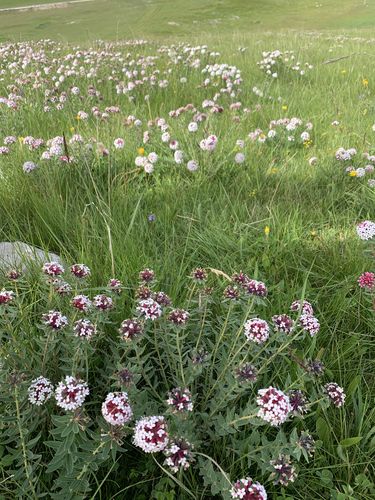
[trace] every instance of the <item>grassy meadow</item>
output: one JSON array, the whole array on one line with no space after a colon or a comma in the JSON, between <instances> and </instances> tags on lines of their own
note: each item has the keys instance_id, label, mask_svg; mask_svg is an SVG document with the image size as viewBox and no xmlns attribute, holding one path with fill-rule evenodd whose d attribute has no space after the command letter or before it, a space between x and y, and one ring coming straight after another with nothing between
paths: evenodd
<instances>
[{"instance_id":1,"label":"grassy meadow","mask_svg":"<svg viewBox=\"0 0 375 500\"><path fill-rule=\"evenodd\" d=\"M116 305L113 320L103 320L103 329L111 339L123 318L132 317L132 297L141 268L153 268L160 287L181 307L194 304L190 273L196 266L212 270L208 284L219 291L229 275L242 271L268 285L268 300L260 305L260 316L287 313L293 300L304 298L312 303L321 328L313 339L298 340L292 354L323 359L326 371L324 382L336 381L347 393L344 407L310 407L303 420L290 419L286 429L308 429L318 444L314 456L300 466L297 479L287 487L277 485L251 456L251 447L238 458L237 452L253 430L252 423L240 428L241 437L210 438L216 429L207 427L210 444L201 435L201 451L211 455L233 481L250 476L264 484L270 499L370 499L375 497L374 316L372 297L357 285L362 272L374 270L373 256L354 229L362 220L375 220L375 191L365 178L345 171L350 162L340 162L334 157L339 147L357 149L354 167L366 166L362 153L374 154L375 92L374 47L375 6L372 2L348 0L305 1L181 0L96 0L62 9L0 14L0 97L20 96L16 108L0 103L0 142L10 135L16 138L8 154L0 154L0 241L22 241L59 254L65 263L84 262L91 270L90 282L81 293L95 294L113 276L124 282L125 291ZM46 374L56 382L69 373L70 350L59 352L58 341L34 340L42 313L61 306L38 278L31 285L22 277L18 288L4 276L0 288L12 289L21 298L12 327L2 318L2 413L8 416L1 423L0 499L50 497L54 470L46 471L51 452L44 443L58 437L46 437L52 426L47 411L36 414L26 398L31 379ZM208 478L191 469L172 477L126 440L111 464L89 471L87 493L65 493L52 493L50 498L142 499L229 498L227 489L212 489ZM207 349L214 354L210 373L195 385L202 391L214 386L232 351L221 346L221 319L214 328L221 306L219 297L212 302L212 322L207 327ZM103 394L103 377L116 368L115 340L108 347L102 336L79 369L88 374L91 386ZM247 135L258 128L267 133L270 121L294 117L313 124L309 140L252 141ZM246 398L254 398L257 390L268 385L305 388L305 374L289 366L290 358L286 354L262 382L237 399L228 399L228 406L238 404L244 412ZM204 85L203 67L217 62L237 67L242 80L233 96L223 92L216 101L224 109L216 114L201 106L225 86L219 77ZM160 402L147 404L147 394L184 383L168 364L164 381L155 383L169 361L163 359L146 373L152 382L136 382L142 396L141 409L161 412ZM274 79L258 66L263 51L293 51L297 60L312 67L302 76L285 63ZM126 93L117 93L115 85L141 77L127 75L123 68L158 72L157 81L168 80L168 86L141 84ZM75 162L40 159L49 139L64 135L67 143L61 151L75 157ZM177 165L168 143L160 140L162 131L147 122L165 118L171 138L177 140L186 161ZM189 133L190 112L173 119L168 112L190 104L208 116L195 133ZM9 424L17 436L42 437L16 464L9 458L22 448L7 428ZM134 163L136 157L156 152L159 158L150 175ZM188 369L190 327L186 327L185 350L177 344L181 370ZM214 152L202 151L199 142L213 133L218 139ZM14 406L9 374L23 373ZM92 112L92 108L118 107L120 111L98 119ZM23 142L25 137L42 138L46 144L34 149ZM26 5L34 2L0 0L0 7ZM183 46L207 46L205 53L184 51ZM122 40L147 39L147 45L123 45ZM21 167L30 160L39 166L28 174ZM201 422L210 414L198 397ZM75 134L84 138L81 150L70 141ZM46 373L40 371L47 352L52 355ZM187 159L199 162L196 172L186 169ZM117 137L126 141L122 150L112 146ZM200 302L192 321L202 321ZM94 399L89 403L91 419L97 404ZM236 163L235 154L244 153L244 162ZM33 427L38 417L44 422L40 429ZM150 140L144 143L144 131L150 130ZM79 87L80 95L71 94L72 87ZM190 64L196 58L201 60L197 68ZM41 38L57 41L42 45ZM92 97L90 86L101 93ZM143 122L136 126L130 115ZM57 420L64 413L54 409ZM238 110L229 105L242 102ZM56 86L60 74L66 77ZM89 115L80 119L80 110Z\"/></svg>"}]
</instances>

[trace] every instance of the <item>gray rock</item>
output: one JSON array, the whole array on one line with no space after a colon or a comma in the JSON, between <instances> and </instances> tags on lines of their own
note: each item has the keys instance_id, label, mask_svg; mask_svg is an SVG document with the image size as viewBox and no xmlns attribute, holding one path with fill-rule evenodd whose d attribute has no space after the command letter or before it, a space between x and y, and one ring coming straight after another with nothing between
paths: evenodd
<instances>
[{"instance_id":1,"label":"gray rock","mask_svg":"<svg viewBox=\"0 0 375 500\"><path fill-rule=\"evenodd\" d=\"M53 261L61 263L61 260L59 256L55 254L47 252L41 249L22 242L17 241L15 242L0 242L0 269L4 271L15 269L24 271L27 269L27 265L33 262L40 264Z\"/></svg>"}]
</instances>

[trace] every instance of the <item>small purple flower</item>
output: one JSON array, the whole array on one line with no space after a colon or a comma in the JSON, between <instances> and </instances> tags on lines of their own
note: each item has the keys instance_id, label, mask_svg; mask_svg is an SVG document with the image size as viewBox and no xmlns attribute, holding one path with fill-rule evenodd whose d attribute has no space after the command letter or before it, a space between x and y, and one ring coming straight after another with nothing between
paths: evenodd
<instances>
[{"instance_id":1,"label":"small purple flower","mask_svg":"<svg viewBox=\"0 0 375 500\"><path fill-rule=\"evenodd\" d=\"M274 323L274 328L276 331L288 334L292 332L294 326L294 322L289 316L285 314L280 314L282 315L275 315L272 317L273 325Z\"/></svg>"},{"instance_id":2,"label":"small purple flower","mask_svg":"<svg viewBox=\"0 0 375 500\"><path fill-rule=\"evenodd\" d=\"M193 411L193 406L192 397L190 391L186 388L182 389L178 387L173 389L169 392L168 396L167 403L170 407L173 413L180 413L189 412Z\"/></svg>"},{"instance_id":3,"label":"small purple flower","mask_svg":"<svg viewBox=\"0 0 375 500\"><path fill-rule=\"evenodd\" d=\"M313 337L319 332L320 326L318 319L313 316L305 314L304 314L300 316L299 321L302 328L309 333L311 337Z\"/></svg>"},{"instance_id":4,"label":"small purple flower","mask_svg":"<svg viewBox=\"0 0 375 500\"><path fill-rule=\"evenodd\" d=\"M274 480L274 484L280 484L287 487L290 482L294 482L297 476L295 468L292 464L289 456L281 455L276 460L272 460L270 463L271 467L272 465L273 471L270 477Z\"/></svg>"},{"instance_id":5,"label":"small purple flower","mask_svg":"<svg viewBox=\"0 0 375 500\"><path fill-rule=\"evenodd\" d=\"M346 396L342 387L340 387L337 383L331 382L324 385L324 391L327 395L332 403L338 408L339 408L344 405L345 400Z\"/></svg>"}]
</instances>

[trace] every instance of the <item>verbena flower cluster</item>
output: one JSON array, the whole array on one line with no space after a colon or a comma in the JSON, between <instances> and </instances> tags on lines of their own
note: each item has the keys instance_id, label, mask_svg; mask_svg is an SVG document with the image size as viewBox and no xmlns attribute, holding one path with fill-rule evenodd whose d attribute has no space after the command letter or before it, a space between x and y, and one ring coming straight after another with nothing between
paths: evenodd
<instances>
[{"instance_id":1,"label":"verbena flower cluster","mask_svg":"<svg viewBox=\"0 0 375 500\"><path fill-rule=\"evenodd\" d=\"M270 323L254 314L258 306L265 310L271 297L266 284L241 272L234 273L231 278L223 272L224 282L218 284L217 274L198 267L190 273L190 296L187 309L173 307L170 297L163 290L158 290L155 272L148 268L141 271L134 287L134 300L130 317L117 323L107 315L119 318L118 302L124 298L118 291L118 279L111 290L110 281L104 292L89 298L91 276L84 264L75 265L70 275L72 291L67 293L74 297L67 298L54 287L54 279L63 280L65 273L64 266L48 263L41 268L51 301L61 308L44 313L41 331L46 331L42 352L43 373L51 373L50 378L40 375L29 383L27 397L31 405L42 406L54 397L58 410L66 413L67 422L78 424L77 436L89 424L91 436L96 421L100 430L100 439L107 439L111 446L120 446L127 439L146 454L163 452L165 466L173 475L199 465L201 458L205 456L212 424L216 427L218 436L229 436L240 431L239 422L256 419L270 439L267 428L278 427L285 437L288 426L283 424L307 417L310 406L329 401L339 409L345 402L345 392L336 382L322 383L319 393L313 380L324 375L324 366L319 359L299 359L299 353L319 328L312 304L306 300L294 300L290 307L290 314L272 314ZM276 485L288 486L296 477L296 461L311 456L316 448L314 437L305 431L291 440L288 446L270 440L267 469ZM232 498L268 498L265 488L258 482L246 477L233 483L230 492ZM282 377L278 378L278 387L271 371L284 371L285 358L277 359L277 352L284 343L287 348L288 363L295 362L299 374L292 388L282 388ZM48 356L57 356L57 349L71 349L63 357L64 368L58 378L59 367L48 363ZM97 345L100 350L100 357L91 371L88 362ZM250 306L250 319L241 316L242 304ZM120 389L103 390L112 379ZM198 419L207 419L209 427L199 428ZM12 302L17 305L18 296L9 290ZM233 414L231 409L233 398L237 398ZM221 337L220 342L214 341L213 333ZM306 377L306 384L302 386L300 377ZM202 391L205 376L209 382ZM100 449L106 441L94 445ZM212 314L219 314L216 324ZM97 380L93 378L92 370L96 370ZM295 340L300 347L294 352ZM69 364L71 374L66 375ZM102 381L101 372L106 374Z\"/></svg>"},{"instance_id":2,"label":"verbena flower cluster","mask_svg":"<svg viewBox=\"0 0 375 500\"><path fill-rule=\"evenodd\" d=\"M133 414L132 409L128 401L128 396L126 392L119 392L117 393L109 393L106 398L102 405L102 414L105 420L110 424L115 426L119 425L123 425L128 422L132 418Z\"/></svg>"},{"instance_id":3,"label":"verbena flower cluster","mask_svg":"<svg viewBox=\"0 0 375 500\"><path fill-rule=\"evenodd\" d=\"M67 411L71 411L80 408L83 404L86 398L89 394L89 389L87 383L83 381L72 376L66 376L64 380L58 383L55 392L55 397L57 405L63 409Z\"/></svg>"},{"instance_id":4,"label":"verbena flower cluster","mask_svg":"<svg viewBox=\"0 0 375 500\"><path fill-rule=\"evenodd\" d=\"M262 58L257 64L267 75L275 79L285 73L289 73L291 74L295 73L300 76L304 76L309 71L313 69L313 65L307 62L301 63L296 57L293 51L285 51L275 50L273 51L264 51L262 54Z\"/></svg>"},{"instance_id":5,"label":"verbena flower cluster","mask_svg":"<svg viewBox=\"0 0 375 500\"><path fill-rule=\"evenodd\" d=\"M360 156L355 148L346 149L341 147L335 152L335 159L344 164L346 174L351 177L367 179L367 185L373 189L375 186L375 155L366 152L361 155Z\"/></svg>"}]
</instances>

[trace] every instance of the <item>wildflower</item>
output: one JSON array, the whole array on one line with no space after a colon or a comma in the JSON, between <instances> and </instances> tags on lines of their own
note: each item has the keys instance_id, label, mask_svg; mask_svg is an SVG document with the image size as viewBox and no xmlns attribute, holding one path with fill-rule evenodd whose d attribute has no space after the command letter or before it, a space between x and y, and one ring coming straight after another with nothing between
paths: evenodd
<instances>
[{"instance_id":1,"label":"wildflower","mask_svg":"<svg viewBox=\"0 0 375 500\"><path fill-rule=\"evenodd\" d=\"M112 298L103 294L99 294L93 297L93 304L96 308L104 311L113 308L113 302Z\"/></svg>"},{"instance_id":2,"label":"wildflower","mask_svg":"<svg viewBox=\"0 0 375 500\"><path fill-rule=\"evenodd\" d=\"M311 303L305 300L301 301L302 300L295 300L291 305L290 310L294 312L298 312L304 315L313 315L314 313L313 307L312 307Z\"/></svg>"},{"instance_id":3,"label":"wildflower","mask_svg":"<svg viewBox=\"0 0 375 500\"><path fill-rule=\"evenodd\" d=\"M147 218L149 222L153 222L157 219L156 218L155 214L149 214L147 217Z\"/></svg>"},{"instance_id":4,"label":"wildflower","mask_svg":"<svg viewBox=\"0 0 375 500\"><path fill-rule=\"evenodd\" d=\"M315 376L319 376L323 375L325 367L324 366L323 362L319 361L321 360L315 359L317 360L308 360L306 366L307 370L311 375Z\"/></svg>"},{"instance_id":5,"label":"wildflower","mask_svg":"<svg viewBox=\"0 0 375 500\"><path fill-rule=\"evenodd\" d=\"M192 397L190 392L187 388L183 389L179 388L175 388L170 391L168 395L167 403L171 408L172 413L181 413L189 411L190 413L193 409Z\"/></svg>"},{"instance_id":6,"label":"wildflower","mask_svg":"<svg viewBox=\"0 0 375 500\"><path fill-rule=\"evenodd\" d=\"M89 276L90 276L91 272L90 268L84 264L73 264L70 269L71 272L75 277L80 278L85 278Z\"/></svg>"},{"instance_id":7,"label":"wildflower","mask_svg":"<svg viewBox=\"0 0 375 500\"><path fill-rule=\"evenodd\" d=\"M244 273L241 271L238 273L234 273L231 278L234 282L239 284L242 285L246 285L249 280L250 280L248 276Z\"/></svg>"},{"instance_id":8,"label":"wildflower","mask_svg":"<svg viewBox=\"0 0 375 500\"><path fill-rule=\"evenodd\" d=\"M265 226L264 230L264 234L267 236L269 236L270 232L271 231L269 226Z\"/></svg>"},{"instance_id":9,"label":"wildflower","mask_svg":"<svg viewBox=\"0 0 375 500\"><path fill-rule=\"evenodd\" d=\"M166 457L164 464L170 468L172 472L176 473L180 470L185 470L189 468L193 459L192 450L192 446L189 442L182 438L178 438L169 442L168 446L163 452Z\"/></svg>"},{"instance_id":10,"label":"wildflower","mask_svg":"<svg viewBox=\"0 0 375 500\"><path fill-rule=\"evenodd\" d=\"M162 451L167 447L169 439L167 425L163 416L153 416L149 417L144 417L137 421L135 426L133 440L134 445L140 447L145 453L152 453Z\"/></svg>"},{"instance_id":11,"label":"wildflower","mask_svg":"<svg viewBox=\"0 0 375 500\"><path fill-rule=\"evenodd\" d=\"M183 151L179 150L176 150L174 153L174 159L177 164L181 164L183 163L184 155Z\"/></svg>"},{"instance_id":12,"label":"wildflower","mask_svg":"<svg viewBox=\"0 0 375 500\"><path fill-rule=\"evenodd\" d=\"M73 329L75 336L82 338L91 339L94 334L95 336L96 330L96 325L95 325L88 319L80 319L75 322L74 325Z\"/></svg>"},{"instance_id":13,"label":"wildflower","mask_svg":"<svg viewBox=\"0 0 375 500\"><path fill-rule=\"evenodd\" d=\"M89 389L87 383L83 381L72 376L66 376L64 380L59 383L55 391L55 396L57 405L67 411L71 410L75 410L82 406L86 398L89 394Z\"/></svg>"},{"instance_id":14,"label":"wildflower","mask_svg":"<svg viewBox=\"0 0 375 500\"><path fill-rule=\"evenodd\" d=\"M264 343L269 337L270 331L268 323L265 320L257 318L253 318L245 322L244 328L245 332L244 330L245 335L249 341L252 341L260 345Z\"/></svg>"},{"instance_id":15,"label":"wildflower","mask_svg":"<svg viewBox=\"0 0 375 500\"><path fill-rule=\"evenodd\" d=\"M250 382L254 383L257 379L257 370L255 366L253 364L249 363L245 363L239 367L235 370L235 374L238 381L242 383Z\"/></svg>"},{"instance_id":16,"label":"wildflower","mask_svg":"<svg viewBox=\"0 0 375 500\"><path fill-rule=\"evenodd\" d=\"M209 356L209 352L204 349L205 348L201 348L197 351L192 353L194 354L191 355L191 360L193 364L194 365L198 365L196 366L202 365L206 362Z\"/></svg>"},{"instance_id":17,"label":"wildflower","mask_svg":"<svg viewBox=\"0 0 375 500\"><path fill-rule=\"evenodd\" d=\"M235 301L239 299L240 294L238 289L236 286L232 286L230 285L226 287L223 293L224 298L227 299Z\"/></svg>"},{"instance_id":18,"label":"wildflower","mask_svg":"<svg viewBox=\"0 0 375 500\"><path fill-rule=\"evenodd\" d=\"M170 313L168 317L168 320L173 323L180 326L186 324L189 318L189 313L186 311L182 309L175 309L170 312Z\"/></svg>"},{"instance_id":19,"label":"wildflower","mask_svg":"<svg viewBox=\"0 0 375 500\"><path fill-rule=\"evenodd\" d=\"M86 312L91 308L92 304L91 300L87 296L83 295L78 295L73 298L71 302L72 306L79 310L83 312Z\"/></svg>"},{"instance_id":20,"label":"wildflower","mask_svg":"<svg viewBox=\"0 0 375 500\"><path fill-rule=\"evenodd\" d=\"M210 136L200 142L200 146L202 150L212 152L216 147L218 142L218 138L214 135L210 135Z\"/></svg>"},{"instance_id":21,"label":"wildflower","mask_svg":"<svg viewBox=\"0 0 375 500\"><path fill-rule=\"evenodd\" d=\"M153 294L153 298L159 305L163 306L167 306L171 305L172 301L168 295L164 292L162 291L160 291Z\"/></svg>"},{"instance_id":22,"label":"wildflower","mask_svg":"<svg viewBox=\"0 0 375 500\"><path fill-rule=\"evenodd\" d=\"M311 166L315 166L316 165L318 160L317 157L311 157L308 162L309 162L310 167Z\"/></svg>"},{"instance_id":23,"label":"wildflower","mask_svg":"<svg viewBox=\"0 0 375 500\"><path fill-rule=\"evenodd\" d=\"M157 163L158 159L158 155L155 152L151 152L147 157L148 161L152 164L153 164Z\"/></svg>"},{"instance_id":24,"label":"wildflower","mask_svg":"<svg viewBox=\"0 0 375 500\"><path fill-rule=\"evenodd\" d=\"M201 268L194 268L191 274L192 279L197 282L200 283L202 283L206 281L207 279L207 272L205 269Z\"/></svg>"},{"instance_id":25,"label":"wildflower","mask_svg":"<svg viewBox=\"0 0 375 500\"><path fill-rule=\"evenodd\" d=\"M358 282L360 287L362 288L366 288L370 290L375 288L375 274L371 272L365 272L359 277Z\"/></svg>"},{"instance_id":26,"label":"wildflower","mask_svg":"<svg viewBox=\"0 0 375 500\"><path fill-rule=\"evenodd\" d=\"M67 295L71 293L72 292L72 288L70 284L64 281L59 279L56 279L51 282L56 293L60 295Z\"/></svg>"},{"instance_id":27,"label":"wildflower","mask_svg":"<svg viewBox=\"0 0 375 500\"><path fill-rule=\"evenodd\" d=\"M145 149L143 147L139 147L138 149L137 147L137 153L141 156L143 156L145 153Z\"/></svg>"},{"instance_id":28,"label":"wildflower","mask_svg":"<svg viewBox=\"0 0 375 500\"><path fill-rule=\"evenodd\" d=\"M196 171L199 167L198 162L195 161L195 160L191 160L187 162L187 169L192 172Z\"/></svg>"},{"instance_id":29,"label":"wildflower","mask_svg":"<svg viewBox=\"0 0 375 500\"><path fill-rule=\"evenodd\" d=\"M271 386L267 388L258 390L258 394L257 403L259 407L258 416L273 426L278 426L285 422L291 410L291 408L288 396L281 391Z\"/></svg>"},{"instance_id":30,"label":"wildflower","mask_svg":"<svg viewBox=\"0 0 375 500\"><path fill-rule=\"evenodd\" d=\"M257 296L264 297L268 294L268 291L266 286L263 282L252 279L248 280L250 281L247 281L244 287L246 290L248 294Z\"/></svg>"},{"instance_id":31,"label":"wildflower","mask_svg":"<svg viewBox=\"0 0 375 500\"><path fill-rule=\"evenodd\" d=\"M188 127L188 131L191 132L196 132L198 129L198 124L196 122L192 122L190 123L189 123Z\"/></svg>"},{"instance_id":32,"label":"wildflower","mask_svg":"<svg viewBox=\"0 0 375 500\"><path fill-rule=\"evenodd\" d=\"M288 334L292 332L294 326L294 322L289 316L285 314L280 314L282 315L276 315L272 316L272 320L276 331Z\"/></svg>"},{"instance_id":33,"label":"wildflower","mask_svg":"<svg viewBox=\"0 0 375 500\"><path fill-rule=\"evenodd\" d=\"M123 289L123 285L121 281L115 278L111 278L108 282L107 287L113 292L117 294L121 294Z\"/></svg>"},{"instance_id":34,"label":"wildflower","mask_svg":"<svg viewBox=\"0 0 375 500\"><path fill-rule=\"evenodd\" d=\"M343 406L346 396L342 387L341 387L336 383L332 382L324 385L324 391L325 393L333 404L338 408L342 406Z\"/></svg>"},{"instance_id":35,"label":"wildflower","mask_svg":"<svg viewBox=\"0 0 375 500\"><path fill-rule=\"evenodd\" d=\"M64 269L62 265L56 262L48 262L43 265L42 270L44 274L51 276L58 276L64 273Z\"/></svg>"},{"instance_id":36,"label":"wildflower","mask_svg":"<svg viewBox=\"0 0 375 500\"><path fill-rule=\"evenodd\" d=\"M309 315L301 315L299 319L300 326L306 331L310 334L311 337L313 337L319 332L320 326L318 319L313 316Z\"/></svg>"},{"instance_id":37,"label":"wildflower","mask_svg":"<svg viewBox=\"0 0 375 500\"><path fill-rule=\"evenodd\" d=\"M4 289L0 291L0 305L7 304L11 302L13 300L14 296L14 292L12 291L8 291Z\"/></svg>"},{"instance_id":38,"label":"wildflower","mask_svg":"<svg viewBox=\"0 0 375 500\"><path fill-rule=\"evenodd\" d=\"M23 165L23 169L25 173L29 173L38 168L38 165L31 161L25 161Z\"/></svg>"},{"instance_id":39,"label":"wildflower","mask_svg":"<svg viewBox=\"0 0 375 500\"><path fill-rule=\"evenodd\" d=\"M363 78L362 80L362 84L366 89L368 86L369 82L367 78Z\"/></svg>"},{"instance_id":40,"label":"wildflower","mask_svg":"<svg viewBox=\"0 0 375 500\"><path fill-rule=\"evenodd\" d=\"M287 105L282 105L282 109L283 111L287 111L288 107Z\"/></svg>"},{"instance_id":41,"label":"wildflower","mask_svg":"<svg viewBox=\"0 0 375 500\"><path fill-rule=\"evenodd\" d=\"M147 283L151 283L155 278L155 274L153 270L148 268L146 268L139 273L139 278L141 282Z\"/></svg>"},{"instance_id":42,"label":"wildflower","mask_svg":"<svg viewBox=\"0 0 375 500\"><path fill-rule=\"evenodd\" d=\"M12 269L6 273L6 275L8 279L13 281L19 279L22 275L23 274L19 271L15 269Z\"/></svg>"},{"instance_id":43,"label":"wildflower","mask_svg":"<svg viewBox=\"0 0 375 500\"><path fill-rule=\"evenodd\" d=\"M369 221L370 220L366 220L358 224L356 229L357 231L358 236L363 240L368 240L372 239L375 235L375 222Z\"/></svg>"},{"instance_id":44,"label":"wildflower","mask_svg":"<svg viewBox=\"0 0 375 500\"><path fill-rule=\"evenodd\" d=\"M138 167L144 167L147 162L146 158L145 158L141 156L137 156L135 159L135 165Z\"/></svg>"},{"instance_id":45,"label":"wildflower","mask_svg":"<svg viewBox=\"0 0 375 500\"><path fill-rule=\"evenodd\" d=\"M297 476L295 468L292 464L289 456L281 455L278 458L278 459L270 461L270 465L272 466L273 470L271 477L274 481L274 484L280 484L287 487L290 482L294 482Z\"/></svg>"},{"instance_id":46,"label":"wildflower","mask_svg":"<svg viewBox=\"0 0 375 500\"><path fill-rule=\"evenodd\" d=\"M42 315L42 317L44 324L55 330L59 330L63 328L68 324L68 320L66 316L63 316L61 312L54 310L52 310L47 313Z\"/></svg>"},{"instance_id":47,"label":"wildflower","mask_svg":"<svg viewBox=\"0 0 375 500\"><path fill-rule=\"evenodd\" d=\"M240 164L242 164L245 160L245 155L243 153L239 152L237 153L236 154L234 159L235 163Z\"/></svg>"},{"instance_id":48,"label":"wildflower","mask_svg":"<svg viewBox=\"0 0 375 500\"><path fill-rule=\"evenodd\" d=\"M291 411L296 415L302 415L302 414L307 412L307 399L303 392L300 390L290 390L288 393L289 400L291 408Z\"/></svg>"},{"instance_id":49,"label":"wildflower","mask_svg":"<svg viewBox=\"0 0 375 500\"><path fill-rule=\"evenodd\" d=\"M103 402L101 411L104 418L108 423L114 426L123 425L129 421L133 417L133 412L131 407L128 401L128 394L125 392L115 392L107 394L105 401Z\"/></svg>"},{"instance_id":50,"label":"wildflower","mask_svg":"<svg viewBox=\"0 0 375 500\"><path fill-rule=\"evenodd\" d=\"M123 149L125 144L125 143L124 139L120 138L116 138L118 139L115 139L113 144L116 149Z\"/></svg>"},{"instance_id":51,"label":"wildflower","mask_svg":"<svg viewBox=\"0 0 375 500\"><path fill-rule=\"evenodd\" d=\"M142 285L136 290L135 294L138 299L144 300L149 299L152 295L152 291L149 287Z\"/></svg>"},{"instance_id":52,"label":"wildflower","mask_svg":"<svg viewBox=\"0 0 375 500\"><path fill-rule=\"evenodd\" d=\"M130 341L135 339L139 337L143 332L143 326L141 322L139 320L135 319L127 319L123 321L122 322L119 329L119 331L122 339L126 341Z\"/></svg>"},{"instance_id":53,"label":"wildflower","mask_svg":"<svg viewBox=\"0 0 375 500\"><path fill-rule=\"evenodd\" d=\"M144 317L145 319L149 319L153 321L159 318L162 314L162 310L160 305L154 300L150 298L151 299L141 300L139 303L137 310L140 316Z\"/></svg>"},{"instance_id":54,"label":"wildflower","mask_svg":"<svg viewBox=\"0 0 375 500\"><path fill-rule=\"evenodd\" d=\"M132 384L134 376L132 372L128 369L126 368L124 368L120 370L119 371L117 374L120 384L126 386L124 387L128 387Z\"/></svg>"},{"instance_id":55,"label":"wildflower","mask_svg":"<svg viewBox=\"0 0 375 500\"><path fill-rule=\"evenodd\" d=\"M53 392L53 386L51 382L46 378L42 376L37 377L39 378L34 379L28 389L28 399L30 403L35 405L40 406L46 402L52 396Z\"/></svg>"},{"instance_id":56,"label":"wildflower","mask_svg":"<svg viewBox=\"0 0 375 500\"><path fill-rule=\"evenodd\" d=\"M245 500L267 500L267 494L265 488L258 482L254 483L252 478L249 477L238 480L232 484L232 489L230 490L231 498Z\"/></svg>"},{"instance_id":57,"label":"wildflower","mask_svg":"<svg viewBox=\"0 0 375 500\"><path fill-rule=\"evenodd\" d=\"M300 437L297 442L297 444L300 448L306 452L308 456L312 456L314 454L315 450L315 441L311 435L304 431L302 431Z\"/></svg>"}]
</instances>

